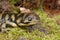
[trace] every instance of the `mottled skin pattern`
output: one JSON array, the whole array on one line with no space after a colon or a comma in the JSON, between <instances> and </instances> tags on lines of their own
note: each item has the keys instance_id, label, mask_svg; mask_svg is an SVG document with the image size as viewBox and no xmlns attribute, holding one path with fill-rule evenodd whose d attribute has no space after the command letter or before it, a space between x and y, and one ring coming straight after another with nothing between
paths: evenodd
<instances>
[{"instance_id":1,"label":"mottled skin pattern","mask_svg":"<svg viewBox=\"0 0 60 40\"><path fill-rule=\"evenodd\" d=\"M0 28L2 32L7 31L5 30L7 25L7 24L12 26L13 27L21 27L21 28L25 27L29 28L27 27L31 27L36 24L39 23L40 19L38 15L34 12L30 10L25 8L20 8L22 7L18 8L21 9L18 11L21 11L16 14L13 9L13 5L10 4L9 1L5 0L6 1L2 0L4 1L0 1Z\"/></svg>"},{"instance_id":2,"label":"mottled skin pattern","mask_svg":"<svg viewBox=\"0 0 60 40\"><path fill-rule=\"evenodd\" d=\"M22 26L27 27L33 25L34 25L40 21L39 17L38 16L38 15L33 12L31 12L27 14L25 13L12 14L11 13L9 14L10 13L5 13L0 16L0 18L1 22L0 23L2 23L1 25L2 29L2 30L6 28L7 25L5 24L11 25L13 27L18 27L16 26L20 27L24 27Z\"/></svg>"}]
</instances>

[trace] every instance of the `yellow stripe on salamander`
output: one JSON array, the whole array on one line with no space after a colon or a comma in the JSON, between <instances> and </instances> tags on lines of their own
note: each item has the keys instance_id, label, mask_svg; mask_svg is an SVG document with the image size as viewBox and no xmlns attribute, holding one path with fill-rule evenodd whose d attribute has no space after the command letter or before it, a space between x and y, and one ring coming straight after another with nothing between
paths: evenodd
<instances>
[{"instance_id":1,"label":"yellow stripe on salamander","mask_svg":"<svg viewBox=\"0 0 60 40\"><path fill-rule=\"evenodd\" d=\"M8 21L6 21L6 24L8 24L14 27L18 27L16 23Z\"/></svg>"}]
</instances>

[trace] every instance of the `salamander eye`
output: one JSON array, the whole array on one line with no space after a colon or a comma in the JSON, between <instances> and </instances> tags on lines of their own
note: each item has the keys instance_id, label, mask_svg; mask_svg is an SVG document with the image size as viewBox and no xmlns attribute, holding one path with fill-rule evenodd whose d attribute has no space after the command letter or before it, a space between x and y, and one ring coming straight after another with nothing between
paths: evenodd
<instances>
[{"instance_id":1,"label":"salamander eye","mask_svg":"<svg viewBox=\"0 0 60 40\"><path fill-rule=\"evenodd\" d=\"M28 20L31 21L33 19L30 17L28 17Z\"/></svg>"}]
</instances>

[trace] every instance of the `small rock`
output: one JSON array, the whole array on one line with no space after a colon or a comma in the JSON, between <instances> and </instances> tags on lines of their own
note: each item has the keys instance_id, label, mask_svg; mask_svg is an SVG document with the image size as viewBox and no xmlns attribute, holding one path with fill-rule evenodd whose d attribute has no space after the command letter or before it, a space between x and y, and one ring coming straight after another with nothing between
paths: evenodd
<instances>
[{"instance_id":1,"label":"small rock","mask_svg":"<svg viewBox=\"0 0 60 40\"><path fill-rule=\"evenodd\" d=\"M59 25L60 25L60 19L55 21L57 22L56 23Z\"/></svg>"}]
</instances>

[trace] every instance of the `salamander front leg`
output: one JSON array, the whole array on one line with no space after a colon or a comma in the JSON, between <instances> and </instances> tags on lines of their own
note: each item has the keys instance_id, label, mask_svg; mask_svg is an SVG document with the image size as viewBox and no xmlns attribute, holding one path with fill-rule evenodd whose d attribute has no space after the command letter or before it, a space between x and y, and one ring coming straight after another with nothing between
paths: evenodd
<instances>
[{"instance_id":1,"label":"salamander front leg","mask_svg":"<svg viewBox=\"0 0 60 40\"><path fill-rule=\"evenodd\" d=\"M16 23L10 21L6 21L6 24L10 25L15 28L18 27Z\"/></svg>"}]
</instances>

